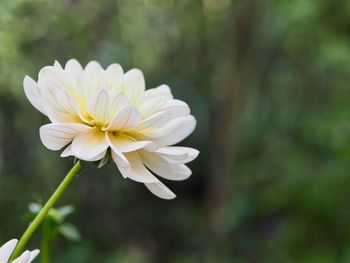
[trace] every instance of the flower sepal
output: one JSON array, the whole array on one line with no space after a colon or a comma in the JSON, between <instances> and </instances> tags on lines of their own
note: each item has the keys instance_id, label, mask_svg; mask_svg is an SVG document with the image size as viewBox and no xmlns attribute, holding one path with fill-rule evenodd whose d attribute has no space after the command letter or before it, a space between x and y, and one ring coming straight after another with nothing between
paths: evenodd
<instances>
[{"instance_id":1,"label":"flower sepal","mask_svg":"<svg viewBox=\"0 0 350 263\"><path fill-rule=\"evenodd\" d=\"M97 167L98 169L103 167L107 165L107 163L108 165L111 159L111 155L109 151L101 160L96 162L97 163Z\"/></svg>"}]
</instances>

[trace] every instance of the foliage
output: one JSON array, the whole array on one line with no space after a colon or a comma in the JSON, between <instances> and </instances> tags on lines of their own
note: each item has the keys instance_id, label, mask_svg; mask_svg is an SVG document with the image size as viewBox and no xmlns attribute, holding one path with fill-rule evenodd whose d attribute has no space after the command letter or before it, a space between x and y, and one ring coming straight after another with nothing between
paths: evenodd
<instances>
[{"instance_id":1,"label":"foliage","mask_svg":"<svg viewBox=\"0 0 350 263\"><path fill-rule=\"evenodd\" d=\"M127 68L138 67L144 71L148 88L167 82L172 87L175 96L189 103L198 121L197 131L185 143L201 150L199 158L190 165L194 173L189 181L169 184L179 196L176 200L168 202L153 197L139 185L123 180L112 163L98 170L86 168L65 193L62 203L72 203L77 210L70 218L81 231L82 241L73 243L60 239L54 248L55 262L121 262L130 263L167 262L173 263L222 262L246 263L255 262L306 262L329 263L350 261L350 214L348 209L350 178L350 123L350 48L350 2L341 0L133 0L129 1L105 0L64 0L1 0L0 8L0 242L22 234L25 221L20 217L29 199L43 203L68 169L73 160L62 160L57 153L46 150L39 141L38 128L48 121L34 110L24 97L21 83L25 74L33 76L43 66L51 63L56 59L63 63L73 56L83 63L95 58L106 66L116 61ZM34 239L30 245L35 248L40 241Z\"/></svg>"}]
</instances>

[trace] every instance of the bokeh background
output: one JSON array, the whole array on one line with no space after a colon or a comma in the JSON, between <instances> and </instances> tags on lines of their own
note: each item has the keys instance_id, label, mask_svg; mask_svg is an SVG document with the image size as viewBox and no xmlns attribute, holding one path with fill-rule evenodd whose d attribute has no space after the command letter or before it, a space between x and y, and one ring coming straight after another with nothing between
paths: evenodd
<instances>
[{"instance_id":1,"label":"bokeh background","mask_svg":"<svg viewBox=\"0 0 350 263\"><path fill-rule=\"evenodd\" d=\"M188 102L198 121L197 130L181 144L200 149L201 154L191 165L193 176L185 182L165 182L179 197L173 201L164 201L150 194L142 185L122 178L113 164L98 170L88 165L74 181L57 206L74 204L76 211L66 219L78 227L82 237L77 243L59 237L53 244L53 263L119 262L128 263L245 263L273 262L347 263L350 259L350 1L337 0L113 0L0 0L0 243L21 235L28 221L24 215L30 202L45 202L74 161L60 158L58 153L47 150L39 141L38 128L49 121L33 108L25 98L22 85L23 77L27 74L35 78L40 68L57 60L63 64L73 56L83 64L95 59L105 66L118 61L126 69L137 67L144 71L148 89L166 82L171 87L175 97ZM40 247L40 232L29 242L29 248Z\"/></svg>"}]
</instances>

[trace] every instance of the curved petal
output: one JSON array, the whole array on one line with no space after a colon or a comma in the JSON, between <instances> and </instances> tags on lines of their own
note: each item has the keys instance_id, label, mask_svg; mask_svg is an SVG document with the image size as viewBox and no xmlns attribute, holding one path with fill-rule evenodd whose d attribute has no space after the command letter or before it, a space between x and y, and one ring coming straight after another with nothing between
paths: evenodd
<instances>
[{"instance_id":1,"label":"curved petal","mask_svg":"<svg viewBox=\"0 0 350 263\"><path fill-rule=\"evenodd\" d=\"M52 124L48 124L41 127L39 131L41 140L45 147L51 150L59 150L72 141L72 139L78 135L78 134L85 133L93 129L93 128L82 124L74 123L54 123Z\"/></svg>"},{"instance_id":2,"label":"curved petal","mask_svg":"<svg viewBox=\"0 0 350 263\"><path fill-rule=\"evenodd\" d=\"M64 90L57 89L56 92L57 92L56 97L57 102L62 108L64 110L67 112L72 114L73 115L78 115L78 106L72 97Z\"/></svg>"},{"instance_id":3,"label":"curved petal","mask_svg":"<svg viewBox=\"0 0 350 263\"><path fill-rule=\"evenodd\" d=\"M56 60L55 59L53 66L60 69L63 69L62 65Z\"/></svg>"},{"instance_id":4,"label":"curved petal","mask_svg":"<svg viewBox=\"0 0 350 263\"><path fill-rule=\"evenodd\" d=\"M146 101L142 102L138 105L138 109L139 109L142 115L143 120L144 119L158 112L167 102L167 98L164 96L158 96L160 97L155 97Z\"/></svg>"},{"instance_id":5,"label":"curved petal","mask_svg":"<svg viewBox=\"0 0 350 263\"><path fill-rule=\"evenodd\" d=\"M62 68L63 67L56 66L57 64L53 65L55 66L46 66L41 69L38 74L38 82L37 82L39 86L43 87L46 85L44 85L47 80L50 80L55 81L59 83L65 83L64 72Z\"/></svg>"},{"instance_id":6,"label":"curved petal","mask_svg":"<svg viewBox=\"0 0 350 263\"><path fill-rule=\"evenodd\" d=\"M40 70L38 78L38 84L41 88L41 91L44 92L46 88L47 81L51 81L55 83L68 92L74 99L78 100L82 96L77 88L76 81L73 75L68 72L65 71L61 68L53 66L46 66Z\"/></svg>"},{"instance_id":7,"label":"curved petal","mask_svg":"<svg viewBox=\"0 0 350 263\"><path fill-rule=\"evenodd\" d=\"M115 92L121 84L124 73L122 68L119 64L115 63L107 67L106 71L105 71L108 84L111 86L111 90Z\"/></svg>"},{"instance_id":8,"label":"curved petal","mask_svg":"<svg viewBox=\"0 0 350 263\"><path fill-rule=\"evenodd\" d=\"M187 159L188 157L188 153L185 151L180 150L175 148L176 147L161 147L155 152L158 154L162 156L163 157L171 159L177 161L182 161Z\"/></svg>"},{"instance_id":9,"label":"curved petal","mask_svg":"<svg viewBox=\"0 0 350 263\"><path fill-rule=\"evenodd\" d=\"M65 65L65 71L69 72L74 75L81 75L83 73L83 69L80 63L75 59L71 59L67 61Z\"/></svg>"},{"instance_id":10,"label":"curved petal","mask_svg":"<svg viewBox=\"0 0 350 263\"><path fill-rule=\"evenodd\" d=\"M141 70L137 69L131 69L124 74L122 82L122 86L121 88L128 96L131 102L134 104L138 102L142 93L144 92L145 88L145 82L143 74Z\"/></svg>"},{"instance_id":11,"label":"curved petal","mask_svg":"<svg viewBox=\"0 0 350 263\"><path fill-rule=\"evenodd\" d=\"M168 85L163 84L155 88L145 90L145 91L142 95L142 101L147 101L152 99L156 97L165 97L168 99L172 99L173 97L171 93L171 90Z\"/></svg>"},{"instance_id":12,"label":"curved petal","mask_svg":"<svg viewBox=\"0 0 350 263\"><path fill-rule=\"evenodd\" d=\"M29 76L25 76L24 80L23 81L23 85L26 97L35 108L43 114L46 115L45 111L42 104L42 98L40 88L36 82L31 78Z\"/></svg>"},{"instance_id":13,"label":"curved petal","mask_svg":"<svg viewBox=\"0 0 350 263\"><path fill-rule=\"evenodd\" d=\"M27 250L23 252L20 257L19 257L13 261L11 262L14 263L28 263L31 257L31 252Z\"/></svg>"},{"instance_id":14,"label":"curved petal","mask_svg":"<svg viewBox=\"0 0 350 263\"><path fill-rule=\"evenodd\" d=\"M109 136L110 144L122 152L130 152L138 150L144 148L148 150L149 151L154 151L157 149L157 145L153 142L149 141L135 141L129 137L125 135L119 134L113 135L111 132L107 135Z\"/></svg>"},{"instance_id":15,"label":"curved petal","mask_svg":"<svg viewBox=\"0 0 350 263\"><path fill-rule=\"evenodd\" d=\"M111 154L112 159L119 169L123 169L127 170L130 169L130 164L122 152L117 149L112 149ZM125 178L124 174L121 175Z\"/></svg>"},{"instance_id":16,"label":"curved petal","mask_svg":"<svg viewBox=\"0 0 350 263\"><path fill-rule=\"evenodd\" d=\"M169 115L169 119L173 119L179 117L186 116L190 114L190 109L188 105L184 102L180 100L173 99L168 101L162 106L160 110L165 111L167 111Z\"/></svg>"},{"instance_id":17,"label":"curved petal","mask_svg":"<svg viewBox=\"0 0 350 263\"><path fill-rule=\"evenodd\" d=\"M176 195L167 187L162 183L159 180L158 182L152 183L146 183L145 185L152 193L160 198L169 200L172 199L176 198Z\"/></svg>"},{"instance_id":18,"label":"curved petal","mask_svg":"<svg viewBox=\"0 0 350 263\"><path fill-rule=\"evenodd\" d=\"M140 111L142 115L142 119L146 118L158 112L168 101L172 99L172 95L170 89L167 85L161 85L159 87L147 90L143 93L138 105L137 106Z\"/></svg>"},{"instance_id":19,"label":"curved petal","mask_svg":"<svg viewBox=\"0 0 350 263\"><path fill-rule=\"evenodd\" d=\"M196 126L196 119L191 115L188 116L183 119L182 124L180 120L181 125L177 126L176 124L172 126L171 123L168 127L168 129L166 128L162 131L165 131L164 135L156 139L159 143L166 145L173 145L183 140L187 137L192 133Z\"/></svg>"},{"instance_id":20,"label":"curved petal","mask_svg":"<svg viewBox=\"0 0 350 263\"><path fill-rule=\"evenodd\" d=\"M106 124L108 120L108 93L106 89L102 88L90 99L88 106L88 111L94 120L102 125Z\"/></svg>"},{"instance_id":21,"label":"curved petal","mask_svg":"<svg viewBox=\"0 0 350 263\"><path fill-rule=\"evenodd\" d=\"M123 92L116 93L111 95L105 88L99 90L89 102L88 110L92 118L98 123L102 126L102 130L108 129L104 126L108 126L115 118L121 110L129 104L127 96ZM135 113L135 108L133 112L130 113ZM119 116L122 117L129 117L127 116Z\"/></svg>"},{"instance_id":22,"label":"curved petal","mask_svg":"<svg viewBox=\"0 0 350 263\"><path fill-rule=\"evenodd\" d=\"M151 153L144 151L140 151L140 155L143 163L152 171L156 174L164 178L169 180L180 181L188 179L191 176L192 172L186 165L182 164L178 164L170 163L165 159L155 153Z\"/></svg>"},{"instance_id":23,"label":"curved petal","mask_svg":"<svg viewBox=\"0 0 350 263\"><path fill-rule=\"evenodd\" d=\"M106 139L105 133L96 128L94 128L85 133L80 134L73 139L71 147L71 151L73 155L82 160L89 161L96 161L102 158L105 154L109 146L108 142Z\"/></svg>"},{"instance_id":24,"label":"curved petal","mask_svg":"<svg viewBox=\"0 0 350 263\"><path fill-rule=\"evenodd\" d=\"M169 122L169 116L168 112L164 111L163 112L159 112L155 114L154 114L147 118L142 120L136 128L135 126L135 130L141 132L142 134L142 130L148 129L150 128L151 129L163 127L165 125Z\"/></svg>"},{"instance_id":25,"label":"curved petal","mask_svg":"<svg viewBox=\"0 0 350 263\"><path fill-rule=\"evenodd\" d=\"M72 98L70 101L69 95L56 83L50 80L45 82L45 87L42 92L43 104L44 109L51 122L58 123L68 123L81 122L80 118L76 111L77 106L73 106L74 102Z\"/></svg>"},{"instance_id":26,"label":"curved petal","mask_svg":"<svg viewBox=\"0 0 350 263\"><path fill-rule=\"evenodd\" d=\"M192 133L196 125L196 119L192 115L188 115L190 116L180 117L172 120L167 123L163 128L159 129L150 129L146 131L143 131L143 135L150 138L156 142L163 145L173 145L181 141L185 138Z\"/></svg>"},{"instance_id":27,"label":"curved petal","mask_svg":"<svg viewBox=\"0 0 350 263\"><path fill-rule=\"evenodd\" d=\"M102 66L96 61L91 61L85 66L84 71L84 75L89 81L93 81L92 85L93 84L97 84L97 82L103 70Z\"/></svg>"},{"instance_id":28,"label":"curved petal","mask_svg":"<svg viewBox=\"0 0 350 263\"><path fill-rule=\"evenodd\" d=\"M130 165L131 166L128 160L125 156L120 150L111 140L111 139L113 135L110 133L106 132L105 137L106 135L106 139L111 149L111 154L113 161L118 165L116 166L121 167L125 169L130 169Z\"/></svg>"},{"instance_id":29,"label":"curved petal","mask_svg":"<svg viewBox=\"0 0 350 263\"><path fill-rule=\"evenodd\" d=\"M163 147L154 152L158 154L165 159L170 163L174 163L182 164L187 163L192 161L198 156L199 152L198 150L192 148L186 147L173 146L171 147Z\"/></svg>"},{"instance_id":30,"label":"curved petal","mask_svg":"<svg viewBox=\"0 0 350 263\"><path fill-rule=\"evenodd\" d=\"M2 246L0 248L0 262L8 262L9 259L14 249L15 248L18 241L15 239L13 239L9 241Z\"/></svg>"},{"instance_id":31,"label":"curved petal","mask_svg":"<svg viewBox=\"0 0 350 263\"><path fill-rule=\"evenodd\" d=\"M129 101L127 97L124 92L120 92L112 95L111 94L109 98L108 111L108 120L109 122L113 120L116 116L123 108L129 104Z\"/></svg>"},{"instance_id":32,"label":"curved petal","mask_svg":"<svg viewBox=\"0 0 350 263\"><path fill-rule=\"evenodd\" d=\"M129 105L127 105L121 110L109 124L106 130L111 131L115 131L123 129L129 129L133 127L137 126L140 121L140 113L136 108Z\"/></svg>"},{"instance_id":33,"label":"curved petal","mask_svg":"<svg viewBox=\"0 0 350 263\"><path fill-rule=\"evenodd\" d=\"M81 89L85 102L88 102L91 97L94 96L97 91L101 86L101 75L102 77L104 71L102 67L98 62L94 61L90 61L86 66L84 69L83 80L83 84Z\"/></svg>"},{"instance_id":34,"label":"curved petal","mask_svg":"<svg viewBox=\"0 0 350 263\"><path fill-rule=\"evenodd\" d=\"M57 96L57 101L61 106L64 110L64 111L69 113L73 116L73 120L80 118L80 120L86 123L88 122L88 115L85 109L86 108L81 108L71 96L69 93L64 90L59 90Z\"/></svg>"},{"instance_id":35,"label":"curved petal","mask_svg":"<svg viewBox=\"0 0 350 263\"><path fill-rule=\"evenodd\" d=\"M71 147L71 145L68 145L64 151L62 152L60 156L63 157L67 157L72 156Z\"/></svg>"},{"instance_id":36,"label":"curved petal","mask_svg":"<svg viewBox=\"0 0 350 263\"><path fill-rule=\"evenodd\" d=\"M29 261L27 262L30 263L36 258L40 251L37 249L32 251L31 252L31 256Z\"/></svg>"},{"instance_id":37,"label":"curved petal","mask_svg":"<svg viewBox=\"0 0 350 263\"><path fill-rule=\"evenodd\" d=\"M146 168L142 162L137 152L127 152L129 153L124 153L130 164L130 168L126 168L118 166L120 172L124 178L129 178L135 181L143 183L153 183L158 181L158 179L148 170Z\"/></svg>"}]
</instances>

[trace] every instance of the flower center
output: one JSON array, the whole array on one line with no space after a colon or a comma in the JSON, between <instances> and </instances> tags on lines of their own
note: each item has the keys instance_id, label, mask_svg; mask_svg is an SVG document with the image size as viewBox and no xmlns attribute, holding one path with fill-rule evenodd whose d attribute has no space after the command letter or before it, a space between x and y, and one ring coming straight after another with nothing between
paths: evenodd
<instances>
[{"instance_id":1,"label":"flower center","mask_svg":"<svg viewBox=\"0 0 350 263\"><path fill-rule=\"evenodd\" d=\"M102 131L105 131L108 126L108 123L105 123L102 121L92 118L92 116L89 116L89 118L86 118L85 123L91 127L93 127L97 128Z\"/></svg>"}]
</instances>

